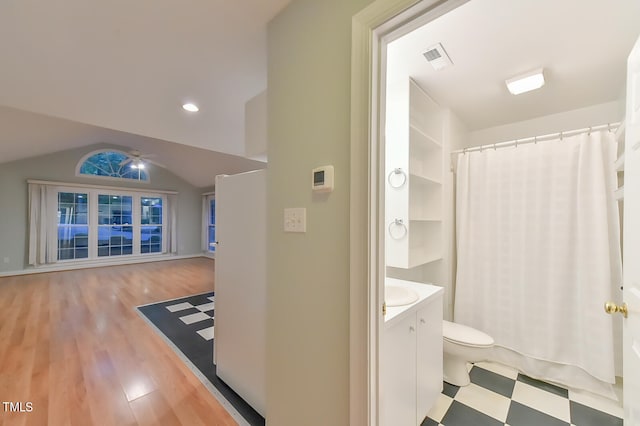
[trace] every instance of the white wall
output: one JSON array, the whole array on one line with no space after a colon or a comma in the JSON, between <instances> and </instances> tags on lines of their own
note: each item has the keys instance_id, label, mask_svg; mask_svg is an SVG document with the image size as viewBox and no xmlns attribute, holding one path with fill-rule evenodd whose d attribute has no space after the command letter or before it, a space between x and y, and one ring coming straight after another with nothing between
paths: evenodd
<instances>
[{"instance_id":1,"label":"white wall","mask_svg":"<svg viewBox=\"0 0 640 426\"><path fill-rule=\"evenodd\" d=\"M249 100L245 105L245 157L261 161L267 161L267 91L265 90Z\"/></svg>"},{"instance_id":2,"label":"white wall","mask_svg":"<svg viewBox=\"0 0 640 426\"><path fill-rule=\"evenodd\" d=\"M350 230L351 22L352 16L368 4L370 0L294 0L268 26L268 172L267 195L268 211L267 234L268 241L267 356L267 423L272 426L349 425L350 239ZM327 194L313 194L311 190L311 169L329 164L335 167L335 190ZM307 211L307 233L283 233L283 211L284 207L305 207Z\"/></svg>"},{"instance_id":3,"label":"white wall","mask_svg":"<svg viewBox=\"0 0 640 426\"><path fill-rule=\"evenodd\" d=\"M606 103L599 104L560 113L540 117L528 120L470 132L466 144L460 148L490 144L517 139L554 133L621 121L624 117L624 106L619 100Z\"/></svg>"}]
</instances>

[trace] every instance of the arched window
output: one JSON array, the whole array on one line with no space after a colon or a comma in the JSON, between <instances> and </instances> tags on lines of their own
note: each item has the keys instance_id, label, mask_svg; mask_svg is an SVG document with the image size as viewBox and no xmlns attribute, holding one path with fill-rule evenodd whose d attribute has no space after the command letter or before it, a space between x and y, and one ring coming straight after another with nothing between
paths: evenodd
<instances>
[{"instance_id":1,"label":"arched window","mask_svg":"<svg viewBox=\"0 0 640 426\"><path fill-rule=\"evenodd\" d=\"M144 169L144 165L141 161L136 161L130 156L124 152L112 150L101 150L89 154L79 163L78 172L79 175L85 175L136 180L143 181L148 181L149 177L147 173Z\"/></svg>"}]
</instances>

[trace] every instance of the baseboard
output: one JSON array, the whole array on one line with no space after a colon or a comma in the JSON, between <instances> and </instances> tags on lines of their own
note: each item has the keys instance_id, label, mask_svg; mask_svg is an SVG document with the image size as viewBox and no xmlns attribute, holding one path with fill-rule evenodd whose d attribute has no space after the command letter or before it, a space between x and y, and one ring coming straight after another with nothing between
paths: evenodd
<instances>
[{"instance_id":1,"label":"baseboard","mask_svg":"<svg viewBox=\"0 0 640 426\"><path fill-rule=\"evenodd\" d=\"M16 271L12 271L0 272L0 277L24 275L52 272L68 271L70 270L85 269L108 266L116 266L143 263L176 260L201 257L212 258L202 253L187 255L170 255L144 256L126 259L107 259L99 261L76 263L68 263L49 265Z\"/></svg>"}]
</instances>

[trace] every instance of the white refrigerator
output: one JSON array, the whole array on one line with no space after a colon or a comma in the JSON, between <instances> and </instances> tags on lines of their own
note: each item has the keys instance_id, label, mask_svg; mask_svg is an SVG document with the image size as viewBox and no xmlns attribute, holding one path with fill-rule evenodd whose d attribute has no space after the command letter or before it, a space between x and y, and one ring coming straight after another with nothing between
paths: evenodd
<instances>
[{"instance_id":1,"label":"white refrigerator","mask_svg":"<svg viewBox=\"0 0 640 426\"><path fill-rule=\"evenodd\" d=\"M262 416L266 418L266 371L266 213L266 169L234 175L222 175L216 177L215 195L216 199L216 230L217 242L215 264L215 323L214 360L217 376L225 382Z\"/></svg>"}]
</instances>

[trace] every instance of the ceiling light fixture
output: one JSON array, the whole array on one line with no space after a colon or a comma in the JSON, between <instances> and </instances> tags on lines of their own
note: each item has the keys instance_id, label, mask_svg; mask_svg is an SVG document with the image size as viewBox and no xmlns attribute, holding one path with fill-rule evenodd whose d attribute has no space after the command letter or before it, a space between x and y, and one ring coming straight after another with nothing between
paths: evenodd
<instances>
[{"instance_id":1,"label":"ceiling light fixture","mask_svg":"<svg viewBox=\"0 0 640 426\"><path fill-rule=\"evenodd\" d=\"M182 105L183 109L189 112L198 112L199 110L198 106L192 103L187 103Z\"/></svg>"},{"instance_id":2,"label":"ceiling light fixture","mask_svg":"<svg viewBox=\"0 0 640 426\"><path fill-rule=\"evenodd\" d=\"M545 82L542 68L540 68L512 78L505 82L510 93L516 95L537 89L543 86Z\"/></svg>"}]
</instances>

